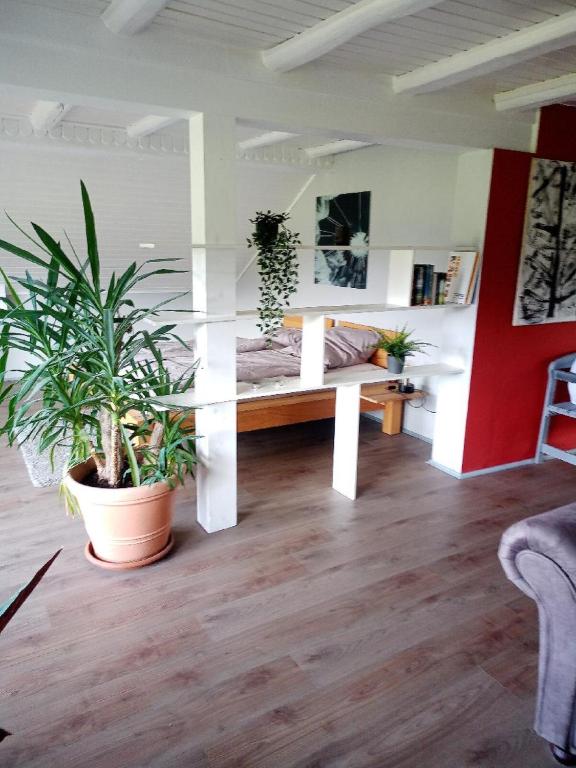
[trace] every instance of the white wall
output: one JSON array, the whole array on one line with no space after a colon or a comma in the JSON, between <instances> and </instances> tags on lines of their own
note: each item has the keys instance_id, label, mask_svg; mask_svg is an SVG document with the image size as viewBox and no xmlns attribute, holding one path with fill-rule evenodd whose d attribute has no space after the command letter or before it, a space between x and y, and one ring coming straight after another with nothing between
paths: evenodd
<instances>
[{"instance_id":1,"label":"white wall","mask_svg":"<svg viewBox=\"0 0 576 768\"><path fill-rule=\"evenodd\" d=\"M44 143L23 145L7 142L0 145L0 208L7 211L18 223L28 229L30 220L36 222L57 238L61 238L64 249L69 251L64 235L65 230L80 255L86 254L80 192L80 179L84 181L88 189L95 215L104 275L126 268L130 262L153 258L189 258L189 182L186 156L159 156L135 152L109 152L98 149L90 150L46 147ZM30 245L12 226L4 215L0 215L0 237L25 246ZM156 289L182 285L180 278L166 276L156 280ZM2 252L2 264L13 272L21 267L21 261ZM139 249L140 242L157 244L154 250ZM185 260L181 268L189 269Z\"/></svg>"},{"instance_id":2,"label":"white wall","mask_svg":"<svg viewBox=\"0 0 576 768\"><path fill-rule=\"evenodd\" d=\"M183 262L176 267L189 270L190 216L188 162L185 156L157 156L134 152L119 152L47 146L43 143L23 145L7 142L0 145L0 237L34 251L34 247L17 231L3 214L4 209L29 232L31 220L39 224L57 239L61 239L64 250L71 253L64 236L65 230L80 256L86 253L79 180L84 180L90 194L95 216L104 277L124 269L133 261L141 261L147 258L181 258ZM155 292L136 296L136 300L149 304L161 300L171 288L190 290L192 278L188 275L159 277L141 286ZM22 261L2 251L0 255L0 263L9 275L23 273ZM21 358L13 355L9 361L12 369L21 367ZM139 249L140 242L157 244L154 250ZM32 265L29 270L34 274L36 270ZM190 298L182 302L190 305Z\"/></svg>"}]
</instances>

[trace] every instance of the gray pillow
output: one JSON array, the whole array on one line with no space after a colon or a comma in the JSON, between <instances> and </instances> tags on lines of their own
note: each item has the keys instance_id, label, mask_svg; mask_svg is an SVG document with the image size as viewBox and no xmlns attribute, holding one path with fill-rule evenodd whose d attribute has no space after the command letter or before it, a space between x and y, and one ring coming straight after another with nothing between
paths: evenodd
<instances>
[{"instance_id":1,"label":"gray pillow","mask_svg":"<svg viewBox=\"0 0 576 768\"><path fill-rule=\"evenodd\" d=\"M262 337L254 338L246 338L238 337L236 340L236 349L237 353L242 353L263 350L267 348L267 343L266 339Z\"/></svg>"},{"instance_id":2,"label":"gray pillow","mask_svg":"<svg viewBox=\"0 0 576 768\"><path fill-rule=\"evenodd\" d=\"M327 367L332 369L345 367L365 363L369 360L375 350L379 337L377 331L336 327L325 330L325 339L324 362ZM301 356L302 342L301 337L284 350L296 356Z\"/></svg>"}]
</instances>

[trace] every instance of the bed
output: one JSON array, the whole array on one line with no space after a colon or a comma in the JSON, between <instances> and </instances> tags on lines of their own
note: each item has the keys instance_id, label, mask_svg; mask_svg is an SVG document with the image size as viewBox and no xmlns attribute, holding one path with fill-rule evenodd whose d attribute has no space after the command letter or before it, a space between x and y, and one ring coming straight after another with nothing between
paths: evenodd
<instances>
[{"instance_id":1,"label":"bed","mask_svg":"<svg viewBox=\"0 0 576 768\"><path fill-rule=\"evenodd\" d=\"M264 383L279 382L300 374L300 361L302 317L290 316L285 318L282 330L277 334L270 348L263 339L237 339L237 379L256 388ZM302 393L275 395L242 400L237 406L237 432L243 432L307 422L335 417L335 389L324 389ZM332 319L326 319L325 369L330 370L344 368L351 373L387 367L387 354L382 350L374 350L374 345L382 329L341 321L336 325ZM380 383L363 385L361 391L361 412L383 411L382 432L388 435L397 435L401 431L404 400L422 398L423 393L419 391L409 394L399 393L397 380ZM182 373L193 361L193 353L171 345L162 350L165 361L175 375Z\"/></svg>"}]
</instances>

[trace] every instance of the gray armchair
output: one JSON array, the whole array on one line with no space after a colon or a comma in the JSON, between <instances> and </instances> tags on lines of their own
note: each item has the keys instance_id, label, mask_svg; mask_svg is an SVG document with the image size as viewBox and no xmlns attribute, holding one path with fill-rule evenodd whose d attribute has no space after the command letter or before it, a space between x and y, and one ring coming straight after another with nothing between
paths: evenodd
<instances>
[{"instance_id":1,"label":"gray armchair","mask_svg":"<svg viewBox=\"0 0 576 768\"><path fill-rule=\"evenodd\" d=\"M503 534L499 551L499 558L506 574L511 581L537 603L539 615L539 676L535 726L536 732L550 743L553 755L563 765L576 765L576 503L519 521Z\"/></svg>"}]
</instances>

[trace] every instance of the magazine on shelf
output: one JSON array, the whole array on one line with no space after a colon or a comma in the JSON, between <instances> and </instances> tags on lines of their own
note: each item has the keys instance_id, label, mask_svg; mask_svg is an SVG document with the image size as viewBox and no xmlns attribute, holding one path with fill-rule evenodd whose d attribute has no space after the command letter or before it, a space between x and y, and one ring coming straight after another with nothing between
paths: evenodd
<instances>
[{"instance_id":1,"label":"magazine on shelf","mask_svg":"<svg viewBox=\"0 0 576 768\"><path fill-rule=\"evenodd\" d=\"M464 251L455 251L450 253L444 293L445 303L464 304L470 304L473 300L478 276L479 258L478 252Z\"/></svg>"}]
</instances>

